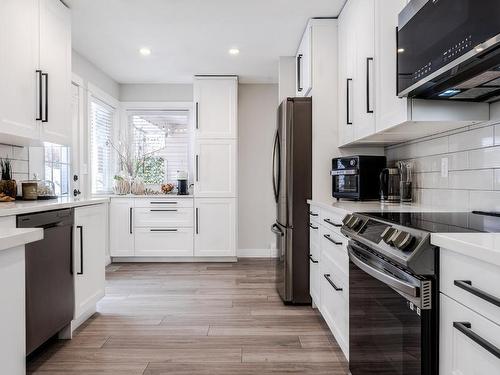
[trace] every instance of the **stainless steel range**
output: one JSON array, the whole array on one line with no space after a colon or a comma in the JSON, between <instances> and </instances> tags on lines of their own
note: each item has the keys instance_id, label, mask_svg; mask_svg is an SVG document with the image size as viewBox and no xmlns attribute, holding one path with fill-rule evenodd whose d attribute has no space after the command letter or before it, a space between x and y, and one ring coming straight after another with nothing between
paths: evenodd
<instances>
[{"instance_id":1,"label":"stainless steel range","mask_svg":"<svg viewBox=\"0 0 500 375\"><path fill-rule=\"evenodd\" d=\"M354 214L344 217L342 231L349 239L348 248L350 261L349 270L349 349L350 371L352 375L378 374L391 375L438 375L438 289L437 285L438 253L430 243L430 231L402 225L395 220L389 220L376 214Z\"/></svg>"}]
</instances>

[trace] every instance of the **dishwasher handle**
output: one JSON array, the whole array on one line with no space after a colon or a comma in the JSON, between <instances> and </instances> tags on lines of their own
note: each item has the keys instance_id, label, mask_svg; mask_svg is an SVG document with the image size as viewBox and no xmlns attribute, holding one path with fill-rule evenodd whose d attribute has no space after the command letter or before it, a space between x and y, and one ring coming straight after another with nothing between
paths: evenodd
<instances>
[{"instance_id":1,"label":"dishwasher handle","mask_svg":"<svg viewBox=\"0 0 500 375\"><path fill-rule=\"evenodd\" d=\"M77 228L80 232L80 271L77 272L77 275L83 275L83 263L84 259L83 252L83 226L77 226Z\"/></svg>"}]
</instances>

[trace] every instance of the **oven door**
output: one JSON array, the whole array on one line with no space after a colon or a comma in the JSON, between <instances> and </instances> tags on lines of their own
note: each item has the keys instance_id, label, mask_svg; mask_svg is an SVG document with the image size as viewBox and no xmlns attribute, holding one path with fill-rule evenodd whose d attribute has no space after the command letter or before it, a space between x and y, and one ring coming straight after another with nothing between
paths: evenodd
<instances>
[{"instance_id":1,"label":"oven door","mask_svg":"<svg viewBox=\"0 0 500 375\"><path fill-rule=\"evenodd\" d=\"M349 310L349 366L352 375L372 375L376 374L391 375L437 375L437 317L433 309L423 310L413 302L422 292L419 286L419 280L359 247L351 240L349 244Z\"/></svg>"},{"instance_id":2,"label":"oven door","mask_svg":"<svg viewBox=\"0 0 500 375\"><path fill-rule=\"evenodd\" d=\"M340 170L333 170L331 173L332 177L334 197L356 197L359 192L359 176L357 170L353 169L349 169L345 170L344 169Z\"/></svg>"}]
</instances>

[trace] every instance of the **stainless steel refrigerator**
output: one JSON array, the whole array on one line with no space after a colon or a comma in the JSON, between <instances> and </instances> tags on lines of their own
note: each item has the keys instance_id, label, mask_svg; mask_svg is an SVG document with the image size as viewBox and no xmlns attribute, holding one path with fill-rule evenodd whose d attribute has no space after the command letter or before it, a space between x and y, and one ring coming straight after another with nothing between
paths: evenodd
<instances>
[{"instance_id":1,"label":"stainless steel refrigerator","mask_svg":"<svg viewBox=\"0 0 500 375\"><path fill-rule=\"evenodd\" d=\"M280 104L278 111L278 124L273 146L273 186L277 209L276 221L271 228L276 237L278 256L276 267L276 277L277 289L283 301L290 304L308 304L312 302L309 292L309 212L306 200L312 196L312 102L311 98L288 98Z\"/></svg>"}]
</instances>

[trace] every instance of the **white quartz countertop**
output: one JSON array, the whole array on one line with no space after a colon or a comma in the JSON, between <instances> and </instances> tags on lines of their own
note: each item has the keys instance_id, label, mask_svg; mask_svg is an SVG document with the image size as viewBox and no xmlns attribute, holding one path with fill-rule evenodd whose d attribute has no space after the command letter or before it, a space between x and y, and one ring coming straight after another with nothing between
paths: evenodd
<instances>
[{"instance_id":1,"label":"white quartz countertop","mask_svg":"<svg viewBox=\"0 0 500 375\"><path fill-rule=\"evenodd\" d=\"M405 204L401 203L384 203L377 201L344 201L342 200L338 201L334 200L328 201L308 200L307 203L326 209L330 209L336 211L344 211L345 213L362 212L441 212L460 211L447 208L440 208L425 206L414 203Z\"/></svg>"},{"instance_id":2,"label":"white quartz countertop","mask_svg":"<svg viewBox=\"0 0 500 375\"><path fill-rule=\"evenodd\" d=\"M23 201L5 202L0 202L0 217L24 214L29 213L77 207L82 206L86 206L109 202L109 198L104 197L102 198L95 198L75 200L72 198L61 198L50 200Z\"/></svg>"},{"instance_id":3,"label":"white quartz countertop","mask_svg":"<svg viewBox=\"0 0 500 375\"><path fill-rule=\"evenodd\" d=\"M0 251L6 250L20 246L43 239L43 229L39 228L0 228Z\"/></svg>"},{"instance_id":4,"label":"white quartz countertop","mask_svg":"<svg viewBox=\"0 0 500 375\"><path fill-rule=\"evenodd\" d=\"M500 266L500 233L435 233L431 235L431 243L436 246L462 254L466 256L472 257L488 263Z\"/></svg>"}]
</instances>

